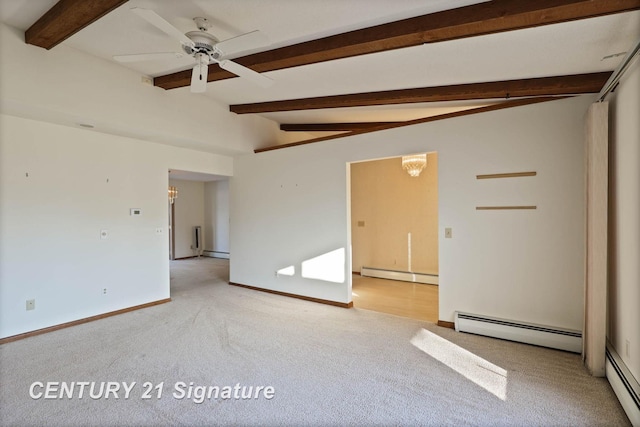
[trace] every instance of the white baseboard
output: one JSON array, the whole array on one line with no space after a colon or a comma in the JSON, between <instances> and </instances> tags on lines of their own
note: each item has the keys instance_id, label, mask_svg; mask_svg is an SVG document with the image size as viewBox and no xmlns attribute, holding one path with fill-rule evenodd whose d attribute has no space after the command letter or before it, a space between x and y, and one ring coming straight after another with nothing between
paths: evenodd
<instances>
[{"instance_id":1,"label":"white baseboard","mask_svg":"<svg viewBox=\"0 0 640 427\"><path fill-rule=\"evenodd\" d=\"M638 382L631 373L611 344L607 342L605 368L606 376L620 403L633 426L640 427L640 386Z\"/></svg>"},{"instance_id":2,"label":"white baseboard","mask_svg":"<svg viewBox=\"0 0 640 427\"><path fill-rule=\"evenodd\" d=\"M420 283L438 285L439 283L439 279L438 275L432 275L421 273L417 273L402 271L387 270L368 267L361 267L361 275L367 277L373 277L387 279Z\"/></svg>"},{"instance_id":3,"label":"white baseboard","mask_svg":"<svg viewBox=\"0 0 640 427\"><path fill-rule=\"evenodd\" d=\"M213 258L230 259L230 254L227 252L209 251L205 250L204 252L203 250L203 256L211 257Z\"/></svg>"}]
</instances>

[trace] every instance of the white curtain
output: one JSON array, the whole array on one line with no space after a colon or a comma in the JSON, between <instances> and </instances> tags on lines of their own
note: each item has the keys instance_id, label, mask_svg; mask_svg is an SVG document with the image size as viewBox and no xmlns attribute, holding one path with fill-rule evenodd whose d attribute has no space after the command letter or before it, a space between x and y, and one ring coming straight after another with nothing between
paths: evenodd
<instances>
[{"instance_id":1,"label":"white curtain","mask_svg":"<svg viewBox=\"0 0 640 427\"><path fill-rule=\"evenodd\" d=\"M608 189L608 128L609 106L607 101L592 104L587 112L586 125L586 151L585 155L586 163L586 196L587 202L586 217L586 267L585 312L583 359L586 367L593 376L605 377L605 363L607 307L607 237Z\"/></svg>"}]
</instances>

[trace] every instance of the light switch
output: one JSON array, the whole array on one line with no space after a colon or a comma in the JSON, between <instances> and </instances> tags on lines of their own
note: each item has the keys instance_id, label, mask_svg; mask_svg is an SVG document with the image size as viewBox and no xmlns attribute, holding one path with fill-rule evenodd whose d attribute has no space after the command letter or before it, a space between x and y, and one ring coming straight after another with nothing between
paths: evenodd
<instances>
[{"instance_id":1,"label":"light switch","mask_svg":"<svg viewBox=\"0 0 640 427\"><path fill-rule=\"evenodd\" d=\"M446 227L445 230L445 238L452 238L452 228L450 227Z\"/></svg>"}]
</instances>

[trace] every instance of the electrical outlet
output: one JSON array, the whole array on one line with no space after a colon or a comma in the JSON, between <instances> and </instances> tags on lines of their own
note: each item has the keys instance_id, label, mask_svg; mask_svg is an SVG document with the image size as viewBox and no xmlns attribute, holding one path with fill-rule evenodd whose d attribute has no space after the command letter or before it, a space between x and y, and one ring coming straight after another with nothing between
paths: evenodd
<instances>
[{"instance_id":1,"label":"electrical outlet","mask_svg":"<svg viewBox=\"0 0 640 427\"><path fill-rule=\"evenodd\" d=\"M108 230L104 230L104 229L100 231L100 238L103 239L107 239L108 237Z\"/></svg>"},{"instance_id":2,"label":"electrical outlet","mask_svg":"<svg viewBox=\"0 0 640 427\"><path fill-rule=\"evenodd\" d=\"M452 228L450 227L446 227L444 233L445 238L452 238Z\"/></svg>"},{"instance_id":3,"label":"electrical outlet","mask_svg":"<svg viewBox=\"0 0 640 427\"><path fill-rule=\"evenodd\" d=\"M31 300L26 300L26 309L27 311L31 310L35 310L35 299L29 299Z\"/></svg>"},{"instance_id":4,"label":"electrical outlet","mask_svg":"<svg viewBox=\"0 0 640 427\"><path fill-rule=\"evenodd\" d=\"M159 227L155 229L155 233L158 235L161 235L163 232L163 228Z\"/></svg>"},{"instance_id":5,"label":"electrical outlet","mask_svg":"<svg viewBox=\"0 0 640 427\"><path fill-rule=\"evenodd\" d=\"M107 288L103 288L103 294L106 295L107 293Z\"/></svg>"}]
</instances>

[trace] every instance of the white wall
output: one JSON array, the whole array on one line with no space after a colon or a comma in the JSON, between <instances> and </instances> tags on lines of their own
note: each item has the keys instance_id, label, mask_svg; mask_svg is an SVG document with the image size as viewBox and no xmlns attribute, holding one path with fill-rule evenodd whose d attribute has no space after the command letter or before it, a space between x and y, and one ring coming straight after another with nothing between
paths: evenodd
<instances>
[{"instance_id":1,"label":"white wall","mask_svg":"<svg viewBox=\"0 0 640 427\"><path fill-rule=\"evenodd\" d=\"M0 115L0 337L5 337L169 297L167 184L169 168L229 176L233 170L232 158L4 115ZM36 310L26 312L25 305L27 299L36 299ZM142 208L141 217L130 217L129 208ZM108 239L100 240L100 230L108 230Z\"/></svg>"},{"instance_id":2,"label":"white wall","mask_svg":"<svg viewBox=\"0 0 640 427\"><path fill-rule=\"evenodd\" d=\"M49 51L24 43L24 33L0 23L0 111L2 115L0 161L0 338L169 297L168 248L167 171L173 169L227 176L233 175L233 159L226 155L248 152L277 138L277 124L259 117L239 116L229 112L227 107L204 95L191 94L187 88L168 91L143 84L139 73L61 44ZM143 216L136 218L129 217L129 208L143 208ZM36 298L36 310L26 312L25 301ZM98 238L101 229L109 229L109 239L103 241ZM92 123L95 131L80 129L78 123ZM159 226L165 231L161 236L154 233Z\"/></svg>"},{"instance_id":3,"label":"white wall","mask_svg":"<svg viewBox=\"0 0 640 427\"><path fill-rule=\"evenodd\" d=\"M202 226L204 232L205 216L204 183L200 182L183 180L170 179L168 184L176 187L178 191L178 197L174 202L174 225L175 249L174 258L185 258L199 255L197 250L193 249L194 245L194 226ZM204 242L206 246L206 238Z\"/></svg>"},{"instance_id":4,"label":"white wall","mask_svg":"<svg viewBox=\"0 0 640 427\"><path fill-rule=\"evenodd\" d=\"M614 94L610 98L610 127L611 131L610 148L610 156L609 251L609 314L608 337L615 349L636 379L640 382L640 94L640 63L636 61L634 67L624 76ZM628 351L626 341L630 342Z\"/></svg>"},{"instance_id":5,"label":"white wall","mask_svg":"<svg viewBox=\"0 0 640 427\"><path fill-rule=\"evenodd\" d=\"M231 282L341 302L352 301L349 258L338 265L345 277L342 283L305 278L301 274L301 263L310 258L338 249L349 250L348 193L347 162L402 155L408 153L437 151L439 156L439 220L440 320L451 321L458 310L581 330L583 322L584 257L584 114L593 97L587 96L463 117L291 148L237 157L231 182ZM475 174L538 171L535 178L476 180ZM538 205L537 211L475 211L477 205ZM294 265L296 272L293 276L276 276L275 270ZM444 227L453 227L453 239L442 239Z\"/></svg>"},{"instance_id":6,"label":"white wall","mask_svg":"<svg viewBox=\"0 0 640 427\"><path fill-rule=\"evenodd\" d=\"M99 131L228 155L251 152L254 146L267 145L278 138L277 124L257 116L240 116L229 112L228 106L219 103L203 94L193 94L186 88L167 90L142 84L140 74L117 64L90 55L61 44L48 51L25 43L23 32L0 23L0 107L2 113L73 126L80 122L92 122Z\"/></svg>"},{"instance_id":7,"label":"white wall","mask_svg":"<svg viewBox=\"0 0 640 427\"><path fill-rule=\"evenodd\" d=\"M215 252L229 254L229 180L219 180L205 183L204 188L205 198L205 225L204 229L205 235L205 250Z\"/></svg>"}]
</instances>

